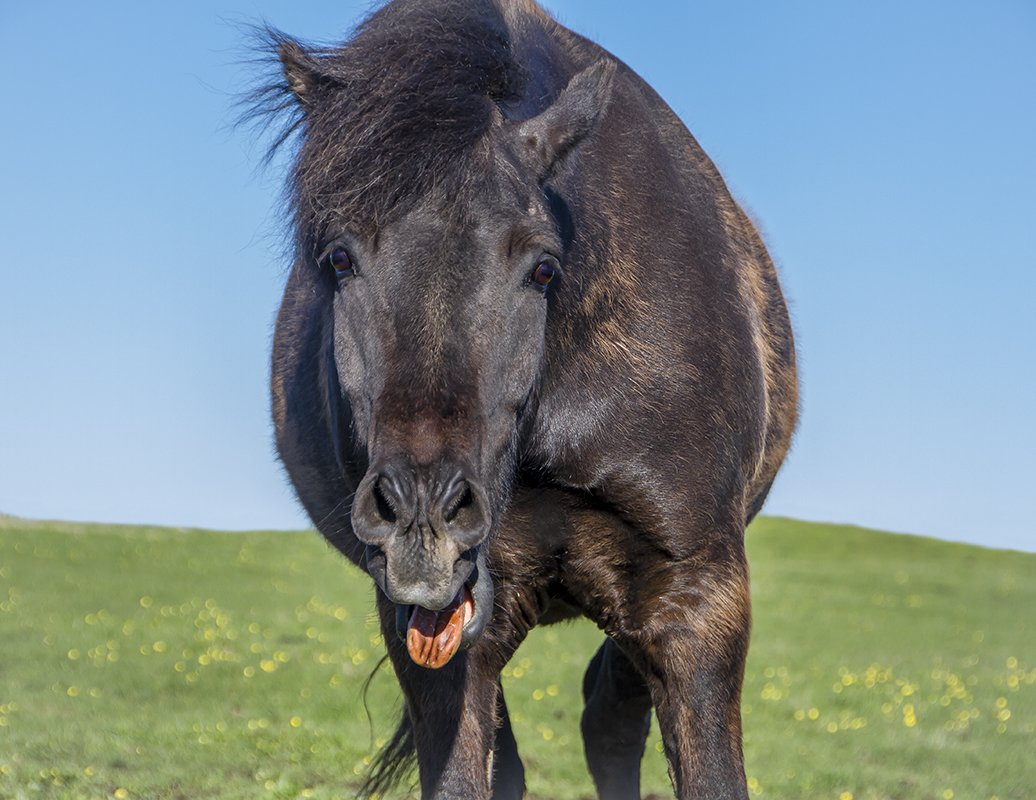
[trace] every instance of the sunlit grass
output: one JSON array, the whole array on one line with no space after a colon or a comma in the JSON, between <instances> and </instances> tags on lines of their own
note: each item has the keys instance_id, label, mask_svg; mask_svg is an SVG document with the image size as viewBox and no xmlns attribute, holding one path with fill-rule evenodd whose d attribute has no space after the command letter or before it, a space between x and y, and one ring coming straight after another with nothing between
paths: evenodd
<instances>
[{"instance_id":1,"label":"sunlit grass","mask_svg":"<svg viewBox=\"0 0 1036 800\"><path fill-rule=\"evenodd\" d=\"M387 666L374 677L367 698L373 723L365 712L360 688L385 651L373 614L370 583L311 534L274 533L234 534L0 520L0 798L338 798L348 796L395 723L399 696ZM743 701L749 786L752 797L848 800L1027 800L1036 795L1036 634L1034 630L1036 557L839 527L764 518L749 533L756 624ZM578 730L581 674L602 636L586 623L536 630L505 671L503 681L534 797L564 800L591 797ZM656 731L645 758L645 792L671 797Z\"/></svg>"}]
</instances>

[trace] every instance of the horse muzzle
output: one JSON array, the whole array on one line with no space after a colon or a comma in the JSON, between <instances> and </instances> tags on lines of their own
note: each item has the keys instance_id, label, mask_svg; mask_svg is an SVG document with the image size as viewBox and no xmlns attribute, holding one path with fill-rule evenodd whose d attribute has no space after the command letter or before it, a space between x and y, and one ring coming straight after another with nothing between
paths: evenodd
<instances>
[{"instance_id":1,"label":"horse muzzle","mask_svg":"<svg viewBox=\"0 0 1036 800\"><path fill-rule=\"evenodd\" d=\"M433 669L445 666L459 650L466 649L479 637L491 616L494 590L486 563L484 541L492 524L486 492L459 469L440 466L434 470L412 470L398 463L387 462L373 466L358 488L352 511L353 531L366 546L366 568L382 592L397 608L397 628L414 662Z\"/></svg>"}]
</instances>

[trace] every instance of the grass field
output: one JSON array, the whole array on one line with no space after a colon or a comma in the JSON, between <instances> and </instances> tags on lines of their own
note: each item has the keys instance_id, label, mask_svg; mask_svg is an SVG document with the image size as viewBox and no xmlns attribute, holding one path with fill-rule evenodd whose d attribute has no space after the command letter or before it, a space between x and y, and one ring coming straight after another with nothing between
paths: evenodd
<instances>
[{"instance_id":1,"label":"grass field","mask_svg":"<svg viewBox=\"0 0 1036 800\"><path fill-rule=\"evenodd\" d=\"M399 703L392 676L385 667L374 677L367 699L374 727L364 711L360 687L384 650L372 616L371 583L325 547L315 534L265 532L244 534L30 522L0 517L0 798L348 798L372 751L394 725ZM756 622L744 694L745 750L752 797L845 800L1032 800L1036 792L1036 557L838 526L762 518L749 531ZM592 797L578 735L581 673L602 635L587 623L536 630L505 672L504 682L533 797L554 800ZM655 732L645 759L644 795L672 796Z\"/></svg>"}]
</instances>

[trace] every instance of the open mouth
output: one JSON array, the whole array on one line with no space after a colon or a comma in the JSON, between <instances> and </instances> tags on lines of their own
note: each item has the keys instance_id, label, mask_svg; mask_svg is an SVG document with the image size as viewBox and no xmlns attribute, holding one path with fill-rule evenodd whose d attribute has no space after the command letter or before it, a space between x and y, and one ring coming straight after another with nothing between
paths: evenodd
<instances>
[{"instance_id":1,"label":"open mouth","mask_svg":"<svg viewBox=\"0 0 1036 800\"><path fill-rule=\"evenodd\" d=\"M442 669L459 653L475 645L490 622L494 611L494 582L486 562L486 556L482 547L457 561L454 567L453 581L449 589L456 592L452 600L440 609L429 609L414 602L420 597L393 597L395 593L386 589L387 578L386 557L382 549L368 546L366 556L368 571L385 598L394 603L396 632L400 641L405 644L409 656L415 664L430 669Z\"/></svg>"},{"instance_id":2,"label":"open mouth","mask_svg":"<svg viewBox=\"0 0 1036 800\"><path fill-rule=\"evenodd\" d=\"M452 659L461 646L464 629L475 617L475 603L471 592L466 583L450 604L438 611L432 611L419 606L402 607L407 616L405 641L409 655L416 664L431 669L441 669Z\"/></svg>"}]
</instances>

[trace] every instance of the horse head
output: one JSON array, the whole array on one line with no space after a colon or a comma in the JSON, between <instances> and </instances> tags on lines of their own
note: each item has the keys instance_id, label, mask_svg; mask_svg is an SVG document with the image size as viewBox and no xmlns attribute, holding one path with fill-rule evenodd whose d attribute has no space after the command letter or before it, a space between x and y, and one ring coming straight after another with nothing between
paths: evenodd
<instances>
[{"instance_id":1,"label":"horse head","mask_svg":"<svg viewBox=\"0 0 1036 800\"><path fill-rule=\"evenodd\" d=\"M494 94L477 85L462 102L436 103L435 69L425 70L420 94L407 93L349 63L348 53L319 57L285 41L279 51L287 81L302 114L303 134L294 181L296 226L303 269L310 270L313 291L322 292L328 367L326 389L341 470L352 475L351 530L366 547L366 568L383 594L398 607L397 624L415 662L439 668L480 636L493 613L493 587L484 544L505 509L515 474L522 433L535 409L538 383L548 342L548 321L557 286L564 280L566 243L557 202L544 187L591 133L609 97L615 64L603 60L577 74L547 107L525 120L505 118L506 79ZM442 134L459 116L464 118L466 137L461 143ZM455 75L442 83L457 96Z\"/></svg>"}]
</instances>

